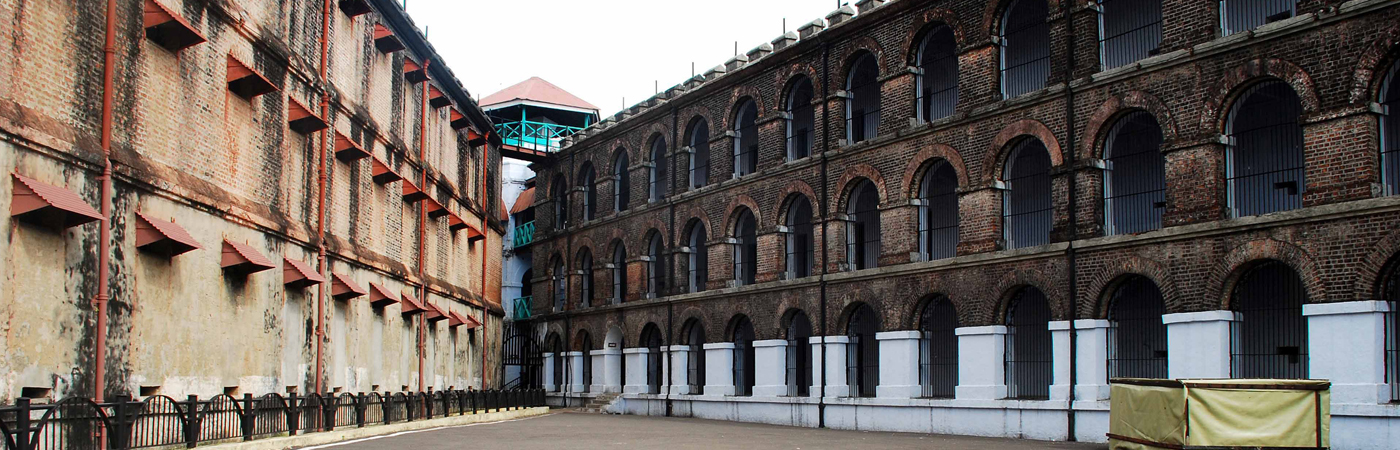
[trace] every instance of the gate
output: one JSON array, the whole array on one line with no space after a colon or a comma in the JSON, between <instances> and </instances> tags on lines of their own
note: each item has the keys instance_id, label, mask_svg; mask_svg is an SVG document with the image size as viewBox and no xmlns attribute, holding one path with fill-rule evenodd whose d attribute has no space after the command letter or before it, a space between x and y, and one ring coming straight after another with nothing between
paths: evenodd
<instances>
[{"instance_id":1,"label":"gate","mask_svg":"<svg viewBox=\"0 0 1400 450\"><path fill-rule=\"evenodd\" d=\"M503 350L503 364L506 368L506 372L510 373L513 365L519 375L516 379L509 381L503 388L508 389L539 389L543 387L543 359L540 347L528 332L529 326L516 322L515 326L511 327L511 335L505 339Z\"/></svg>"}]
</instances>

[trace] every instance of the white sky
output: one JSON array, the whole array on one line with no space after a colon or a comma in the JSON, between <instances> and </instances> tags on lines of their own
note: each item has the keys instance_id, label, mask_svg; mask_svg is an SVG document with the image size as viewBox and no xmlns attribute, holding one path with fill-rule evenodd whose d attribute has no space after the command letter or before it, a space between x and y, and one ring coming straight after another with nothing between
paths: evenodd
<instances>
[{"instance_id":1,"label":"white sky","mask_svg":"<svg viewBox=\"0 0 1400 450\"><path fill-rule=\"evenodd\" d=\"M480 98L536 75L595 105L605 117L627 106L637 103L655 94L655 80L663 90L691 76L691 61L699 74L733 57L735 40L742 54L781 35L785 17L789 32L839 7L837 0L717 0L699 1L665 0L407 0L407 10L420 27L427 27L428 38L473 96Z\"/></svg>"}]
</instances>

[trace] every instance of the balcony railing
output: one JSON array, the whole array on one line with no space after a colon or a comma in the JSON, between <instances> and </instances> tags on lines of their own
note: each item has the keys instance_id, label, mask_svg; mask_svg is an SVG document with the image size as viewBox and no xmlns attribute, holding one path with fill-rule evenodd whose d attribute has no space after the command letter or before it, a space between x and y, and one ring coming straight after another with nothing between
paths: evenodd
<instances>
[{"instance_id":1,"label":"balcony railing","mask_svg":"<svg viewBox=\"0 0 1400 450\"><path fill-rule=\"evenodd\" d=\"M536 228L534 220L515 227L513 234L513 246L517 248L529 245L533 242Z\"/></svg>"},{"instance_id":2,"label":"balcony railing","mask_svg":"<svg viewBox=\"0 0 1400 450\"><path fill-rule=\"evenodd\" d=\"M583 130L584 128L539 122L527 121L496 123L496 130L505 145L519 147L523 149L546 151L550 152L559 150L562 139Z\"/></svg>"},{"instance_id":3,"label":"balcony railing","mask_svg":"<svg viewBox=\"0 0 1400 450\"><path fill-rule=\"evenodd\" d=\"M526 320L532 317L531 309L532 295L513 299L512 307L514 320Z\"/></svg>"}]
</instances>

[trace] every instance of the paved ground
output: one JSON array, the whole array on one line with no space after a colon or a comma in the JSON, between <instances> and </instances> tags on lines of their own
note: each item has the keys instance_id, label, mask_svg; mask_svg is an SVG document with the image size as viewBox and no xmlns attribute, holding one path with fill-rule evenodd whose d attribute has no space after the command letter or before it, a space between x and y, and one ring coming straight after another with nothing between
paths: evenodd
<instances>
[{"instance_id":1,"label":"paved ground","mask_svg":"<svg viewBox=\"0 0 1400 450\"><path fill-rule=\"evenodd\" d=\"M800 428L693 419L607 415L557 411L548 415L510 421L422 431L319 447L329 450L392 449L423 450L474 448L521 450L546 449L642 448L687 449L850 449L854 448L980 450L1049 449L1099 450L1107 447L1098 445L901 433L866 432Z\"/></svg>"}]
</instances>

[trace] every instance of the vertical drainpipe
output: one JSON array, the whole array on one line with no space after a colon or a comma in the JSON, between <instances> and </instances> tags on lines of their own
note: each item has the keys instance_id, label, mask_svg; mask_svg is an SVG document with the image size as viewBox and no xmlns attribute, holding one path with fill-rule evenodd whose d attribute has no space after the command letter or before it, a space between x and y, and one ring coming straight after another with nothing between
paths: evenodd
<instances>
[{"instance_id":1,"label":"vertical drainpipe","mask_svg":"<svg viewBox=\"0 0 1400 450\"><path fill-rule=\"evenodd\" d=\"M427 141L427 94L429 82L425 79L420 85L420 152L420 180L419 189L426 194L428 186L426 151ZM428 289L424 275L424 270L426 262L425 248L426 240L426 207L419 202L419 206L418 273L420 288L419 300L426 305L428 301ZM425 343L427 328L426 313L416 314L419 324L417 345L418 349L418 379L420 391L426 391L425 376ZM422 70L426 75L431 59L424 58ZM483 322L483 330L486 328Z\"/></svg>"},{"instance_id":2,"label":"vertical drainpipe","mask_svg":"<svg viewBox=\"0 0 1400 450\"><path fill-rule=\"evenodd\" d=\"M667 206L669 218L668 240L671 245L670 260L666 267L667 286L674 290L678 286L675 275L675 269L677 265L675 259L675 249L677 245L676 232L676 217L675 204L673 203ZM680 149L680 144L678 137L678 108L672 104L671 111L672 122L671 149ZM677 158L673 150L673 156L666 161L670 165L668 181L663 188L669 193L679 177L676 167ZM674 301L667 301L668 333L671 331ZM672 416L673 407L669 387L667 393L666 416ZM672 358L668 356L667 360L669 377L674 379ZM658 294L664 296L665 294L658 292Z\"/></svg>"},{"instance_id":3,"label":"vertical drainpipe","mask_svg":"<svg viewBox=\"0 0 1400 450\"><path fill-rule=\"evenodd\" d=\"M326 155L326 144L329 140L329 133L334 127L332 126L322 130L320 139L317 144L318 174L317 223L318 266L324 277L328 275L327 250L325 244L325 210L327 174ZM325 310L324 300L326 295L327 283L317 284L317 312L314 337L315 341L315 352L314 393L323 394L323 346L326 339L324 322ZM330 120L329 112L328 65L328 40L331 12L330 0L323 0L322 33L320 37L320 61L319 74L323 92L320 99L320 112L323 120Z\"/></svg>"},{"instance_id":4,"label":"vertical drainpipe","mask_svg":"<svg viewBox=\"0 0 1400 450\"><path fill-rule=\"evenodd\" d=\"M96 311L93 379L94 383L93 395L96 402L103 402L105 393L105 372L107 315L109 296L109 257L110 253L112 202L113 193L112 180L113 175L111 157L113 120L115 52L117 0L106 0L106 32L104 44L102 116L101 133L101 145L104 157L101 179L101 215L99 237L99 248L97 256L98 273L97 292L94 300Z\"/></svg>"},{"instance_id":5,"label":"vertical drainpipe","mask_svg":"<svg viewBox=\"0 0 1400 450\"><path fill-rule=\"evenodd\" d=\"M482 146L482 160L480 166L481 173L478 191L478 196L481 202L482 215L481 224L482 229L481 266L481 274L480 295L483 314L482 329L483 333L481 357L482 375L482 390L486 385L487 355L489 334L487 334L489 313L487 297L487 250L489 242L488 235L488 220L490 215L487 198L489 152L490 141L492 130L483 131L486 142Z\"/></svg>"},{"instance_id":6,"label":"vertical drainpipe","mask_svg":"<svg viewBox=\"0 0 1400 450\"><path fill-rule=\"evenodd\" d=\"M1062 5L1067 26L1067 49L1068 53L1065 74L1066 95L1065 99L1066 129L1066 143L1063 147L1067 150L1066 161L1070 170L1068 183L1069 240L1066 250L1067 266L1066 272L1069 289L1069 364L1070 368L1067 413L1067 441L1076 441L1076 417L1073 406L1076 397L1075 388L1077 381L1077 331L1073 325L1077 315L1077 298L1078 290L1076 274L1076 252L1073 242L1078 238L1077 219L1077 169L1078 161L1076 148L1075 117L1073 81L1075 76L1076 58L1075 25L1073 21L1073 2L1065 1Z\"/></svg>"},{"instance_id":7,"label":"vertical drainpipe","mask_svg":"<svg viewBox=\"0 0 1400 450\"><path fill-rule=\"evenodd\" d=\"M829 68L830 46L829 42L824 42L822 53L822 79L823 149L820 168L821 187L822 235L823 241L829 239L827 226L830 218L829 203L828 170L829 162L825 154L830 148L830 127L829 106L830 100ZM829 352L825 346L827 331L827 281L829 249L824 241L821 246L822 250L821 274L819 278L820 344L822 349L819 373L820 377L818 396L818 428L825 428L825 392L827 381L826 360Z\"/></svg>"}]
</instances>

